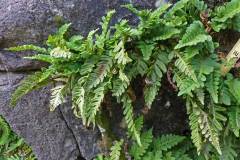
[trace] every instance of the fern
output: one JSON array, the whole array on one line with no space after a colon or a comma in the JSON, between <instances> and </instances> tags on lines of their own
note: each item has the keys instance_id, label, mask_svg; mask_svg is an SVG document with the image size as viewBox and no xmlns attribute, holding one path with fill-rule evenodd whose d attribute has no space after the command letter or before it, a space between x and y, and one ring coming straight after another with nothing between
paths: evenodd
<instances>
[{"instance_id":1,"label":"fern","mask_svg":"<svg viewBox=\"0 0 240 160\"><path fill-rule=\"evenodd\" d=\"M206 88L211 96L212 98L215 103L218 103L219 99L219 91L220 77L221 77L220 73L214 72L214 73L210 75L208 79L207 78Z\"/></svg>"},{"instance_id":2,"label":"fern","mask_svg":"<svg viewBox=\"0 0 240 160\"><path fill-rule=\"evenodd\" d=\"M167 151L175 146L184 140L184 137L175 135L168 134L170 135L164 135L158 138L156 141L155 146L156 144L155 148L157 148L159 150L163 151Z\"/></svg>"},{"instance_id":3,"label":"fern","mask_svg":"<svg viewBox=\"0 0 240 160\"><path fill-rule=\"evenodd\" d=\"M178 44L175 48L176 49L180 49L187 46L194 46L200 43L202 43L206 41L210 41L212 40L211 36L207 35L204 29L204 28L203 24L199 21L195 21L186 29L186 33L183 36L181 40L180 40Z\"/></svg>"},{"instance_id":4,"label":"fern","mask_svg":"<svg viewBox=\"0 0 240 160\"><path fill-rule=\"evenodd\" d=\"M10 130L8 125L2 117L0 115L0 132L1 130L0 134L1 132L0 139L0 146L3 145L5 145L8 141L10 134Z\"/></svg>"},{"instance_id":5,"label":"fern","mask_svg":"<svg viewBox=\"0 0 240 160\"><path fill-rule=\"evenodd\" d=\"M51 74L51 70L47 70L42 72L37 72L32 75L30 75L22 81L21 81L20 85L15 91L12 95L11 101L10 104L11 106L15 106L16 105L18 100L28 93L37 88L39 88L39 86L46 85L46 81Z\"/></svg>"},{"instance_id":6,"label":"fern","mask_svg":"<svg viewBox=\"0 0 240 160\"><path fill-rule=\"evenodd\" d=\"M135 144L131 147L130 152L132 156L133 156L135 160L137 160L141 159L141 158L146 152L146 151L152 142L153 137L152 132L152 130L147 130L149 131L145 132L142 134L140 139L141 139L142 146L139 147L137 144Z\"/></svg>"},{"instance_id":7,"label":"fern","mask_svg":"<svg viewBox=\"0 0 240 160\"><path fill-rule=\"evenodd\" d=\"M110 160L120 160L121 151L121 147L123 143L123 140L116 142L114 146L112 148L111 146Z\"/></svg>"},{"instance_id":8,"label":"fern","mask_svg":"<svg viewBox=\"0 0 240 160\"><path fill-rule=\"evenodd\" d=\"M111 57L107 56L102 56L98 64L97 63L97 68L89 75L86 86L87 86L87 89L92 89L92 88L97 86L99 83L103 82L104 79L110 71L111 68L113 64Z\"/></svg>"},{"instance_id":9,"label":"fern","mask_svg":"<svg viewBox=\"0 0 240 160\"><path fill-rule=\"evenodd\" d=\"M15 51L34 50L40 54L25 58L43 61L49 63L48 67L26 78L14 93L10 105L15 105L20 98L30 92L52 82L56 82L50 101L52 110L64 102L66 96L71 95L73 113L86 125L97 125L101 124L102 103L106 95L112 94L123 106L123 113L129 136L127 141L132 141L133 147L132 151L133 158L146 160L181 159L219 159L223 157L232 159L236 157L234 151L238 149L234 144L229 148L225 148L228 137L239 143L235 138L239 136L238 113L238 107L240 103L240 82L236 75L238 71L230 72L221 69L220 64L224 65L217 53L220 44L214 42L216 38L211 30L219 31L225 28L239 30L238 22L240 13L239 8L240 4L238 0L233 0L218 8L213 11L207 7L202 0L181 0L173 5L166 3L154 10L148 9L137 10L132 4L124 6L138 17L139 21L133 26L126 20L122 20L110 28L111 19L115 12L111 11L102 19L101 28L89 32L88 36L74 35L70 39L66 33L69 29L70 24L63 25L56 34L49 36L46 49L32 45L25 45L17 47L12 47L8 50ZM135 119L136 113L132 105L139 100L139 96L133 96L131 90L135 82L145 80L144 89L144 103L150 108L155 99L162 84L162 80L166 72L168 72L168 80L172 86L176 86L178 96L186 100L192 141L197 149L179 149L184 142L184 137L169 134L155 139L149 131L141 134L144 125L142 118ZM122 140L112 150L112 155L98 158L104 160L124 158L124 154L129 151L121 152ZM138 92L141 93L142 89L138 87ZM230 153L224 157L224 152Z\"/></svg>"},{"instance_id":10,"label":"fern","mask_svg":"<svg viewBox=\"0 0 240 160\"><path fill-rule=\"evenodd\" d=\"M240 2L237 0L231 0L231 2L226 3L225 6L221 6L216 8L213 14L214 16L212 20L212 26L214 30L218 32L222 29L225 29L227 26L225 22L230 19L231 19L235 16L240 13Z\"/></svg>"},{"instance_id":11,"label":"fern","mask_svg":"<svg viewBox=\"0 0 240 160\"><path fill-rule=\"evenodd\" d=\"M23 46L11 47L5 50L12 51L16 51L14 52L22 51L26 51L30 50L35 51L41 53L47 53L47 50L44 48L39 47L34 45L21 45Z\"/></svg>"},{"instance_id":12,"label":"fern","mask_svg":"<svg viewBox=\"0 0 240 160\"><path fill-rule=\"evenodd\" d=\"M188 76L194 80L196 83L197 79L197 78L195 74L193 69L191 67L185 59L184 61L184 58L179 54L177 54L178 59L175 61L175 65L181 72L187 76Z\"/></svg>"},{"instance_id":13,"label":"fern","mask_svg":"<svg viewBox=\"0 0 240 160\"><path fill-rule=\"evenodd\" d=\"M236 137L239 137L240 125L240 110L239 106L232 106L229 112L228 113L230 127L231 131L235 134Z\"/></svg>"},{"instance_id":14,"label":"fern","mask_svg":"<svg viewBox=\"0 0 240 160\"><path fill-rule=\"evenodd\" d=\"M87 104L88 108L87 115L88 119L87 124L88 125L92 122L95 126L95 119L96 115L99 110L101 103L103 100L104 96L105 86L108 84L104 83L102 84L98 87L98 88L93 91L94 96L91 98L93 99L91 99L89 104Z\"/></svg>"},{"instance_id":15,"label":"fern","mask_svg":"<svg viewBox=\"0 0 240 160\"><path fill-rule=\"evenodd\" d=\"M64 85L59 85L57 86L52 89L51 90L50 108L50 111L54 111L57 107L65 102L64 93L65 95L66 86Z\"/></svg>"},{"instance_id":16,"label":"fern","mask_svg":"<svg viewBox=\"0 0 240 160\"><path fill-rule=\"evenodd\" d=\"M131 99L127 96L129 95L124 95L124 97L122 99L124 112L123 110L124 117L128 128L129 135L131 136L137 141L138 145L142 146L141 145L140 133L139 133L133 118L133 107L131 103Z\"/></svg>"}]
</instances>

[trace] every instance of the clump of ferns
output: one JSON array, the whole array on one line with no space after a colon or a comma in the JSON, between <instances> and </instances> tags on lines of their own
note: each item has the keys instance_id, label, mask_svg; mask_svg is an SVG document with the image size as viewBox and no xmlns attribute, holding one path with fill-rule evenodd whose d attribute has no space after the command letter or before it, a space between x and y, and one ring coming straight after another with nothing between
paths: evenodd
<instances>
[{"instance_id":1,"label":"clump of ferns","mask_svg":"<svg viewBox=\"0 0 240 160\"><path fill-rule=\"evenodd\" d=\"M80 118L85 125L98 125L97 116L101 109L101 104L106 93L110 93L122 104L124 117L127 127L129 137L138 144L140 148L144 145L141 139L141 130L134 114L133 106L134 94L130 84L138 76L145 78L144 97L146 106L150 108L161 86L162 77L169 71L173 77L168 76L170 83L177 89L178 95L185 99L191 131L191 139L196 148L198 155L202 155L206 158L221 158L225 156L229 159L237 158L237 152L233 144L238 143L236 139L239 135L240 126L239 119L240 80L228 70L234 66L228 59L218 57L216 50L220 45L213 39L212 34L227 29L240 31L240 0L233 0L212 10L201 0L180 0L174 5L167 3L154 10L138 10L131 5L122 6L128 9L140 19L137 26L130 26L127 20L122 20L113 27L109 27L110 20L116 11L110 11L103 19L100 33L97 29L90 32L87 37L76 35L66 39L65 34L71 24L64 24L55 35L50 35L46 43L46 48L31 45L27 45L9 48L10 51L16 51L35 50L38 54L25 58L47 62L50 66L27 77L12 95L11 105L15 105L20 98L29 92L53 82L56 84L51 91L50 110L54 110L61 104L65 102L65 96L72 94L72 108L75 115ZM121 140L115 148L120 148Z\"/></svg>"}]
</instances>

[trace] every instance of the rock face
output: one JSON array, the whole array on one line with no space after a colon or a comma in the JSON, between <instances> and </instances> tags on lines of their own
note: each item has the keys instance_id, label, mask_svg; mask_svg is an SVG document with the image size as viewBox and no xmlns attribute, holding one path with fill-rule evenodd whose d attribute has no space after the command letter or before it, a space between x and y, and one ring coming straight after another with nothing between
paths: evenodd
<instances>
[{"instance_id":1,"label":"rock face","mask_svg":"<svg viewBox=\"0 0 240 160\"><path fill-rule=\"evenodd\" d=\"M116 9L117 13L114 18L113 23L123 18L131 19L133 23L136 21L127 10L120 7L121 4L132 3L140 7L153 8L157 0L64 0L0 0L0 114L4 116L15 132L22 136L32 148L39 160L69 160L84 159L91 160L100 150L98 143L100 136L98 130L88 129L82 125L80 120L75 118L72 113L70 104L60 107L54 112L49 112L48 106L49 96L49 90L50 86L33 92L22 99L15 108L9 108L9 102L10 96L12 92L23 78L32 71L40 69L44 64L27 60L23 60L22 57L33 53L9 53L3 50L5 48L22 44L27 44L31 43L41 45L48 35L55 32L60 25L67 22L72 22L72 32L85 35L91 30L97 28L102 16L110 9ZM169 99L161 98L154 104L154 110L149 114L158 113L154 118L159 120L153 124L151 118L147 118L147 123L154 125L156 134L161 133L173 132L181 133L185 132L186 127L185 123L179 128L176 123L176 118L186 119L184 108L178 110L178 103L173 103L174 107L169 111L166 111L172 106L167 103ZM174 108L179 111L165 118L165 113L172 112ZM167 124L173 128L167 128L163 126L159 127L159 124ZM161 106L166 107L159 110ZM174 94L171 99L175 98ZM183 115L179 117L175 115Z\"/></svg>"}]
</instances>

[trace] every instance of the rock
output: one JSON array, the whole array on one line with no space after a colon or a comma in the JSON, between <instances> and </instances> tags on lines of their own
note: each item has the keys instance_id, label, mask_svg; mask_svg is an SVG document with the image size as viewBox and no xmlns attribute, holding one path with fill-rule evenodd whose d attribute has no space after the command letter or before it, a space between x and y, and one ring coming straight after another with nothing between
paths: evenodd
<instances>
[{"instance_id":1,"label":"rock","mask_svg":"<svg viewBox=\"0 0 240 160\"><path fill-rule=\"evenodd\" d=\"M69 129L67 124L59 109L54 112L49 112L48 105L49 87L44 88L39 91L35 91L25 96L15 108L9 108L9 102L10 96L12 92L15 88L19 82L26 75L19 73L0 73L0 112L6 119L16 133L23 137L26 141L32 148L34 152L39 160L74 160L81 155L74 136Z\"/></svg>"}]
</instances>

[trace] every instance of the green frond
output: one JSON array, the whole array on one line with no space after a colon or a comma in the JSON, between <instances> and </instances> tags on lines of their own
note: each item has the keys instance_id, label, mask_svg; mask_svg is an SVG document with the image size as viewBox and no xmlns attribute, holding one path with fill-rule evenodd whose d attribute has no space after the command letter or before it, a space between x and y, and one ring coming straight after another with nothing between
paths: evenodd
<instances>
[{"instance_id":1,"label":"green frond","mask_svg":"<svg viewBox=\"0 0 240 160\"><path fill-rule=\"evenodd\" d=\"M118 79L114 81L113 80L112 95L116 97L120 97L126 90L127 89L129 84L125 81L120 80L122 79Z\"/></svg>"},{"instance_id":2,"label":"green frond","mask_svg":"<svg viewBox=\"0 0 240 160\"><path fill-rule=\"evenodd\" d=\"M137 47L141 50L143 58L143 60L148 61L150 58L152 54L154 47L155 49L155 44L153 43L147 43L142 41L140 42L139 42Z\"/></svg>"},{"instance_id":3,"label":"green frond","mask_svg":"<svg viewBox=\"0 0 240 160\"><path fill-rule=\"evenodd\" d=\"M111 150L110 157L110 159L108 160L120 160L121 153L121 149L123 144L123 140L122 140L115 142L114 146L112 146L110 150Z\"/></svg>"},{"instance_id":4,"label":"green frond","mask_svg":"<svg viewBox=\"0 0 240 160\"><path fill-rule=\"evenodd\" d=\"M240 91L239 93L240 85L240 80L238 79L234 79L230 81L229 81L228 85L230 93L231 93L237 102L239 105L240 103Z\"/></svg>"},{"instance_id":5,"label":"green frond","mask_svg":"<svg viewBox=\"0 0 240 160\"><path fill-rule=\"evenodd\" d=\"M51 55L42 54L38 54L36 55L31 56L27 57L23 57L26 59L36 60L50 63L53 63L57 61L57 58L52 57Z\"/></svg>"},{"instance_id":6,"label":"green frond","mask_svg":"<svg viewBox=\"0 0 240 160\"><path fill-rule=\"evenodd\" d=\"M187 46L194 46L200 43L202 43L206 41L212 41L212 37L206 34L206 32L203 25L200 21L195 21L186 29L186 33L183 36L181 40L179 42L175 47L175 49L180 49Z\"/></svg>"},{"instance_id":7,"label":"green frond","mask_svg":"<svg viewBox=\"0 0 240 160\"><path fill-rule=\"evenodd\" d=\"M16 106L18 100L19 100L25 95L33 90L41 87L45 85L47 85L46 82L46 81L52 73L52 71L51 69L40 72L35 72L34 74L30 75L20 82L20 86L16 89L12 95L10 103L11 106Z\"/></svg>"},{"instance_id":8,"label":"green frond","mask_svg":"<svg viewBox=\"0 0 240 160\"><path fill-rule=\"evenodd\" d=\"M11 51L19 52L20 51L35 51L41 53L47 53L47 50L44 48L33 45L23 45L21 46L11 47L6 49L6 50Z\"/></svg>"},{"instance_id":9,"label":"green frond","mask_svg":"<svg viewBox=\"0 0 240 160\"><path fill-rule=\"evenodd\" d=\"M240 13L240 1L238 0L231 0L231 1L227 3L223 6L216 7L213 13L212 24L211 24L214 30L218 32L222 29L224 29L228 26L227 25L226 21L230 19L235 18L233 17Z\"/></svg>"},{"instance_id":10,"label":"green frond","mask_svg":"<svg viewBox=\"0 0 240 160\"><path fill-rule=\"evenodd\" d=\"M232 106L230 109L230 111L228 113L229 122L230 126L230 130L234 133L236 137L239 137L240 129L240 107L238 106Z\"/></svg>"},{"instance_id":11,"label":"green frond","mask_svg":"<svg viewBox=\"0 0 240 160\"><path fill-rule=\"evenodd\" d=\"M133 59L129 58L128 54L125 50L124 46L124 42L122 41L120 41L116 46L113 51L114 52L116 53L115 58L116 61L117 59L117 63L120 64L125 65L130 62L132 62L132 60Z\"/></svg>"},{"instance_id":12,"label":"green frond","mask_svg":"<svg viewBox=\"0 0 240 160\"><path fill-rule=\"evenodd\" d=\"M65 59L71 58L73 54L68 50L65 50L59 47L56 48L52 49L54 50L51 50L50 54L52 57L59 58L67 58Z\"/></svg>"},{"instance_id":13,"label":"green frond","mask_svg":"<svg viewBox=\"0 0 240 160\"><path fill-rule=\"evenodd\" d=\"M219 132L223 130L224 124L227 120L227 119L224 114L226 112L226 108L222 106L212 104L209 106L210 110L210 114L212 117L212 125L214 126L215 130L219 131Z\"/></svg>"},{"instance_id":14,"label":"green frond","mask_svg":"<svg viewBox=\"0 0 240 160\"><path fill-rule=\"evenodd\" d=\"M64 36L68 30L71 25L71 23L67 24L65 24L59 28L58 32L57 33L53 35L49 35L47 42L46 40L47 45L54 48L58 47L62 47L66 45L66 40L65 42Z\"/></svg>"},{"instance_id":15,"label":"green frond","mask_svg":"<svg viewBox=\"0 0 240 160\"><path fill-rule=\"evenodd\" d=\"M122 99L123 107L124 112L123 110L123 112L124 118L126 122L128 128L128 132L131 137L137 141L138 145L142 146L141 145L140 133L137 131L139 131L136 127L134 120L133 109L132 102L130 98L130 97L127 96L129 95L124 95Z\"/></svg>"},{"instance_id":16,"label":"green frond","mask_svg":"<svg viewBox=\"0 0 240 160\"><path fill-rule=\"evenodd\" d=\"M102 36L105 37L106 37L108 33L107 34L109 26L110 22L110 21L112 17L115 13L117 11L113 10L112 10L108 12L106 16L102 18L101 26L102 28Z\"/></svg>"},{"instance_id":17,"label":"green frond","mask_svg":"<svg viewBox=\"0 0 240 160\"><path fill-rule=\"evenodd\" d=\"M194 90L199 88L200 86L200 84L199 83L194 81L190 78L183 77L183 76L176 73L175 73L173 78L176 83L177 81L177 85L179 90L178 92L178 96L184 95L188 95L192 96L192 91L194 91Z\"/></svg>"},{"instance_id":18,"label":"green frond","mask_svg":"<svg viewBox=\"0 0 240 160\"><path fill-rule=\"evenodd\" d=\"M160 41L169 39L175 36L176 35L180 34L180 30L174 27L168 26L161 26L156 33L156 34L153 35L152 41Z\"/></svg>"},{"instance_id":19,"label":"green frond","mask_svg":"<svg viewBox=\"0 0 240 160\"><path fill-rule=\"evenodd\" d=\"M193 80L196 82L197 82L197 78L193 69L191 65L189 65L189 62L184 59L184 57L177 53L176 55L178 59L175 61L175 65L179 70L179 71L187 76L188 76Z\"/></svg>"},{"instance_id":20,"label":"green frond","mask_svg":"<svg viewBox=\"0 0 240 160\"><path fill-rule=\"evenodd\" d=\"M51 89L50 107L50 111L54 111L57 107L65 102L65 98L64 97L66 90L66 85L59 85Z\"/></svg>"},{"instance_id":21,"label":"green frond","mask_svg":"<svg viewBox=\"0 0 240 160\"><path fill-rule=\"evenodd\" d=\"M81 65L79 73L81 74L79 75L84 75L88 74L92 72L95 66L95 63L98 61L94 58L89 58Z\"/></svg>"},{"instance_id":22,"label":"green frond","mask_svg":"<svg viewBox=\"0 0 240 160\"><path fill-rule=\"evenodd\" d=\"M205 103L205 93L203 89L196 89L195 92L196 96L201 104L204 105Z\"/></svg>"},{"instance_id":23,"label":"green frond","mask_svg":"<svg viewBox=\"0 0 240 160\"><path fill-rule=\"evenodd\" d=\"M141 160L141 158L147 151L147 150L152 142L153 138L152 131L152 129L148 130L147 132L145 132L142 134L140 139L141 139L142 146L137 145L139 144L134 144L131 146L130 153L134 158L134 160Z\"/></svg>"},{"instance_id":24,"label":"green frond","mask_svg":"<svg viewBox=\"0 0 240 160\"><path fill-rule=\"evenodd\" d=\"M185 137L176 135L169 134L167 135L163 135L160 137L156 139L155 145L155 149L163 151L167 151L171 149L172 148L177 145L185 139Z\"/></svg>"},{"instance_id":25,"label":"green frond","mask_svg":"<svg viewBox=\"0 0 240 160\"><path fill-rule=\"evenodd\" d=\"M0 135L0 146L3 145L5 145L7 143L11 132L9 126L8 125L2 117L0 115L0 132L1 130Z\"/></svg>"},{"instance_id":26,"label":"green frond","mask_svg":"<svg viewBox=\"0 0 240 160\"><path fill-rule=\"evenodd\" d=\"M151 108L151 106L157 95L160 87L160 83L159 82L155 82L155 84L147 85L145 86L144 91L144 97L145 103L148 108Z\"/></svg>"},{"instance_id":27,"label":"green frond","mask_svg":"<svg viewBox=\"0 0 240 160\"><path fill-rule=\"evenodd\" d=\"M99 112L100 106L104 98L105 86L106 88L107 83L103 83L98 86L97 87L93 92L94 96L91 98L90 102L87 102L90 104L85 104L88 106L87 117L87 126L89 126L91 122L92 123L95 125L95 120L98 110Z\"/></svg>"},{"instance_id":28,"label":"green frond","mask_svg":"<svg viewBox=\"0 0 240 160\"><path fill-rule=\"evenodd\" d=\"M215 129L211 121L210 122L209 114L208 116L205 112L201 111L200 112L198 123L199 123L202 135L212 144L220 155L222 154L222 153L219 140L219 135L218 137L219 132Z\"/></svg>"},{"instance_id":29,"label":"green frond","mask_svg":"<svg viewBox=\"0 0 240 160\"><path fill-rule=\"evenodd\" d=\"M80 35L75 35L77 36L72 36L69 41L70 42L66 42L67 47L71 50L78 51L82 51L83 49L82 45L84 37L83 37Z\"/></svg>"},{"instance_id":30,"label":"green frond","mask_svg":"<svg viewBox=\"0 0 240 160\"><path fill-rule=\"evenodd\" d=\"M218 103L219 99L219 87L221 75L219 72L215 72L211 74L210 74L207 79L206 84L206 88L209 93L210 94L212 98L215 103Z\"/></svg>"},{"instance_id":31,"label":"green frond","mask_svg":"<svg viewBox=\"0 0 240 160\"><path fill-rule=\"evenodd\" d=\"M190 0L181 0L179 1L173 5L173 7L166 13L165 18L169 18L174 15L177 11L181 10L188 4Z\"/></svg>"},{"instance_id":32,"label":"green frond","mask_svg":"<svg viewBox=\"0 0 240 160\"><path fill-rule=\"evenodd\" d=\"M137 72L142 76L145 75L145 74L147 71L148 66L144 60L139 58L138 60L137 58L136 64L137 65L133 67L136 67Z\"/></svg>"},{"instance_id":33,"label":"green frond","mask_svg":"<svg viewBox=\"0 0 240 160\"><path fill-rule=\"evenodd\" d=\"M228 105L228 106L231 105L231 92L230 94L228 86L224 83L222 83L220 90L219 97L219 101L221 104Z\"/></svg>"},{"instance_id":34,"label":"green frond","mask_svg":"<svg viewBox=\"0 0 240 160\"><path fill-rule=\"evenodd\" d=\"M234 147L233 144L230 144L229 143L225 144L222 148L222 155L219 155L219 160L237 160L238 155L237 152L232 148Z\"/></svg>"},{"instance_id":35,"label":"green frond","mask_svg":"<svg viewBox=\"0 0 240 160\"><path fill-rule=\"evenodd\" d=\"M85 99L85 89L83 88L83 84L82 84L84 79L83 77L83 79L79 79L77 83L74 87L72 91L72 102L73 106L72 107L74 115L79 118L83 118L82 119L85 125L86 120L86 117L84 113L85 113L84 109Z\"/></svg>"},{"instance_id":36,"label":"green frond","mask_svg":"<svg viewBox=\"0 0 240 160\"><path fill-rule=\"evenodd\" d=\"M192 141L195 146L197 150L197 152L199 155L202 148L203 141L201 133L201 130L199 126L199 119L200 113L199 106L194 102L190 99L187 99L187 109L189 116L189 123L191 130L191 137Z\"/></svg>"},{"instance_id":37,"label":"green frond","mask_svg":"<svg viewBox=\"0 0 240 160\"><path fill-rule=\"evenodd\" d=\"M95 70L91 73L90 74L87 81L86 85L87 89L91 89L95 87L102 82L103 82L104 78L108 75L113 64L112 58L108 56L102 56L99 61Z\"/></svg>"}]
</instances>

